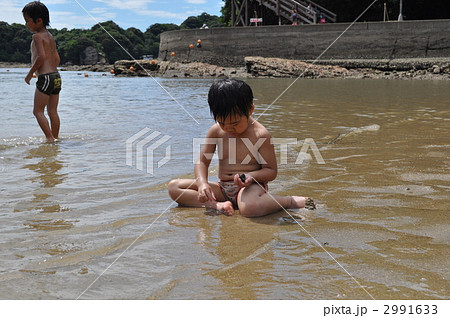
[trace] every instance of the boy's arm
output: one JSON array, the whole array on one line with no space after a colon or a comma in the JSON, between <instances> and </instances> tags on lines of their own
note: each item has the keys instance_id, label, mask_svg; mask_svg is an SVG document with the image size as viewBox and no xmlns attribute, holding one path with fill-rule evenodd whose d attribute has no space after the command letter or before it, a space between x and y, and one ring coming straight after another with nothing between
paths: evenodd
<instances>
[{"instance_id":1,"label":"boy's arm","mask_svg":"<svg viewBox=\"0 0 450 318\"><path fill-rule=\"evenodd\" d=\"M26 83L29 84L32 77L35 72L40 68L44 61L45 61L46 57L43 40L41 36L38 35L40 34L34 34L33 37L33 41L36 49L36 53L37 55L34 60L32 66L29 71L25 79Z\"/></svg>"},{"instance_id":2,"label":"boy's arm","mask_svg":"<svg viewBox=\"0 0 450 318\"><path fill-rule=\"evenodd\" d=\"M198 197L200 202L212 201L216 199L212 190L208 182L208 169L210 165L211 160L216 148L216 144L205 142L201 148L200 155L198 160L194 166L195 175L197 179L196 183L198 188ZM206 136L206 139L211 138L216 138L216 132L217 128L215 126L211 127Z\"/></svg>"},{"instance_id":3,"label":"boy's arm","mask_svg":"<svg viewBox=\"0 0 450 318\"><path fill-rule=\"evenodd\" d=\"M265 138L265 140L258 152L265 163L261 165L261 169L250 172L245 174L246 178L244 183L239 177L239 175L235 175L234 179L236 184L243 186L249 186L251 183L256 181L261 184L267 183L275 179L277 175L277 163L275 153L274 146L271 142L271 138L270 134L267 130L265 133L260 136L260 138Z\"/></svg>"}]
</instances>

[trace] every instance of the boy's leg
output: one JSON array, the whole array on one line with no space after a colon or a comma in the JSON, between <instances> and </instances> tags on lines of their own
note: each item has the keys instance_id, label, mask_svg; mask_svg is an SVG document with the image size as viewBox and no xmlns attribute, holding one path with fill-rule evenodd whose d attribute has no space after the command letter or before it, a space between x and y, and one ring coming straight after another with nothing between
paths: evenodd
<instances>
[{"instance_id":1,"label":"boy's leg","mask_svg":"<svg viewBox=\"0 0 450 318\"><path fill-rule=\"evenodd\" d=\"M180 206L195 207L201 207L212 208L224 212L228 215L232 215L234 211L232 203L229 201L225 201L225 198L220 187L217 183L209 182L210 185L216 198L217 202L213 202L209 201L203 203L198 200L198 189L196 183L194 179L174 179L169 182L168 187L169 194L173 200L177 202Z\"/></svg>"},{"instance_id":2,"label":"boy's leg","mask_svg":"<svg viewBox=\"0 0 450 318\"><path fill-rule=\"evenodd\" d=\"M50 128L47 118L45 117L44 110L49 100L50 96L43 93L36 89L34 99L34 106L33 113L37 120L39 125L44 133L48 141L54 141L55 139Z\"/></svg>"},{"instance_id":3,"label":"boy's leg","mask_svg":"<svg viewBox=\"0 0 450 318\"><path fill-rule=\"evenodd\" d=\"M50 95L50 96L47 107L47 112L50 119L50 122L52 134L55 139L57 139L59 135L60 125L60 120L59 116L57 112L57 109L59 101L59 94L55 95Z\"/></svg>"},{"instance_id":4,"label":"boy's leg","mask_svg":"<svg viewBox=\"0 0 450 318\"><path fill-rule=\"evenodd\" d=\"M254 183L240 192L238 196L238 205L241 215L248 217L257 217L267 215L278 211L282 209L297 208L305 208L306 197L292 196L282 196L270 194L259 184Z\"/></svg>"}]
</instances>

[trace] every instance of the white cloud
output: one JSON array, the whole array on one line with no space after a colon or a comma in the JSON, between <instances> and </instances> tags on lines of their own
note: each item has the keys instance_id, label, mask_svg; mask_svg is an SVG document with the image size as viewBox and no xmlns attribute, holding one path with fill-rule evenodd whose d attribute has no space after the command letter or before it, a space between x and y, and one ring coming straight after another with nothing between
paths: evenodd
<instances>
[{"instance_id":1,"label":"white cloud","mask_svg":"<svg viewBox=\"0 0 450 318\"><path fill-rule=\"evenodd\" d=\"M30 1L5 0L4 0L0 0L0 21L6 22L10 24L15 23L24 23L22 12L23 7ZM70 2L70 0L46 0L45 2L46 6L58 4L66 4ZM54 12L50 11L50 18L52 21L52 17Z\"/></svg>"},{"instance_id":2,"label":"white cloud","mask_svg":"<svg viewBox=\"0 0 450 318\"><path fill-rule=\"evenodd\" d=\"M108 20L112 20L121 25L134 26L143 29L154 23L180 23L190 16L195 16L205 12L212 14L217 14L217 12L224 3L219 0L42 0L49 7L51 27L56 29L89 28L95 25L96 21L103 22ZM24 20L21 12L24 5L32 0L0 0L0 21L4 21L10 24L17 23L24 24ZM89 13L88 15L77 3L78 1ZM95 18L90 17L89 14Z\"/></svg>"},{"instance_id":3,"label":"white cloud","mask_svg":"<svg viewBox=\"0 0 450 318\"><path fill-rule=\"evenodd\" d=\"M134 11L138 11L147 8L147 4L155 1L149 0L97 0L93 0L96 2L104 3L109 6L115 8L122 10L126 10L126 9Z\"/></svg>"},{"instance_id":4,"label":"white cloud","mask_svg":"<svg viewBox=\"0 0 450 318\"><path fill-rule=\"evenodd\" d=\"M182 20L187 18L187 13L177 13L166 11L145 10L140 10L138 13L141 15L149 16L154 17L159 17L166 18L177 19Z\"/></svg>"},{"instance_id":5,"label":"white cloud","mask_svg":"<svg viewBox=\"0 0 450 318\"><path fill-rule=\"evenodd\" d=\"M46 6L53 5L67 4L72 1L68 0L46 0L44 1L43 1Z\"/></svg>"},{"instance_id":6,"label":"white cloud","mask_svg":"<svg viewBox=\"0 0 450 318\"><path fill-rule=\"evenodd\" d=\"M203 4L207 2L206 0L184 0L187 2L191 4Z\"/></svg>"},{"instance_id":7,"label":"white cloud","mask_svg":"<svg viewBox=\"0 0 450 318\"><path fill-rule=\"evenodd\" d=\"M116 9L125 10L129 10L133 12L138 15L142 16L157 17L171 19L176 19L182 21L195 12L197 15L197 11L179 12L175 12L164 10L151 10L160 6L167 6L171 2L164 1L160 1L136 0L95 0L93 1L104 3L107 5ZM195 3L203 3L207 0L187 0L188 2ZM148 3L154 3L151 6L152 9L148 9ZM120 14L118 17L120 18Z\"/></svg>"},{"instance_id":8,"label":"white cloud","mask_svg":"<svg viewBox=\"0 0 450 318\"><path fill-rule=\"evenodd\" d=\"M10 24L15 23L25 23L24 20L22 13L22 10L24 6L25 5L23 1L2 0L0 3L0 21L2 21L6 22Z\"/></svg>"}]
</instances>

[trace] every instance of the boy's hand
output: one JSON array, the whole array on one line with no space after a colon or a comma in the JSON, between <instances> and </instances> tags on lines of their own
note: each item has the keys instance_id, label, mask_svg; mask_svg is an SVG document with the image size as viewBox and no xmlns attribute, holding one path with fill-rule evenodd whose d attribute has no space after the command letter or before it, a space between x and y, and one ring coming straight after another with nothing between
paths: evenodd
<instances>
[{"instance_id":1,"label":"boy's hand","mask_svg":"<svg viewBox=\"0 0 450 318\"><path fill-rule=\"evenodd\" d=\"M30 81L32 77L32 73L30 76L30 74L27 74L26 78L25 76L25 82L29 85L30 85Z\"/></svg>"},{"instance_id":2,"label":"boy's hand","mask_svg":"<svg viewBox=\"0 0 450 318\"><path fill-rule=\"evenodd\" d=\"M201 185L198 188L198 200L202 203L204 203L208 201L216 201L216 198L209 184L206 183Z\"/></svg>"},{"instance_id":3,"label":"boy's hand","mask_svg":"<svg viewBox=\"0 0 450 318\"><path fill-rule=\"evenodd\" d=\"M246 187L253 183L253 179L251 175L249 174L235 174L234 179L234 184L235 184L241 187Z\"/></svg>"}]
</instances>

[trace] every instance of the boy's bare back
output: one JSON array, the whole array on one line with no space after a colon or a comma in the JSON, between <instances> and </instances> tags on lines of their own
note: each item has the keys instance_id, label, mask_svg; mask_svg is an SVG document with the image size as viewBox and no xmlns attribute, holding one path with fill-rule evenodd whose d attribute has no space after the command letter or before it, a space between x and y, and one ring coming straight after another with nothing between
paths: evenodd
<instances>
[{"instance_id":1,"label":"boy's bare back","mask_svg":"<svg viewBox=\"0 0 450 318\"><path fill-rule=\"evenodd\" d=\"M57 67L60 62L60 58L56 48L56 43L52 35L45 29L33 35L33 40L31 43L31 61L33 65L35 63L37 58L42 57L42 63L36 71L35 70L36 75L51 73L57 71Z\"/></svg>"}]
</instances>

